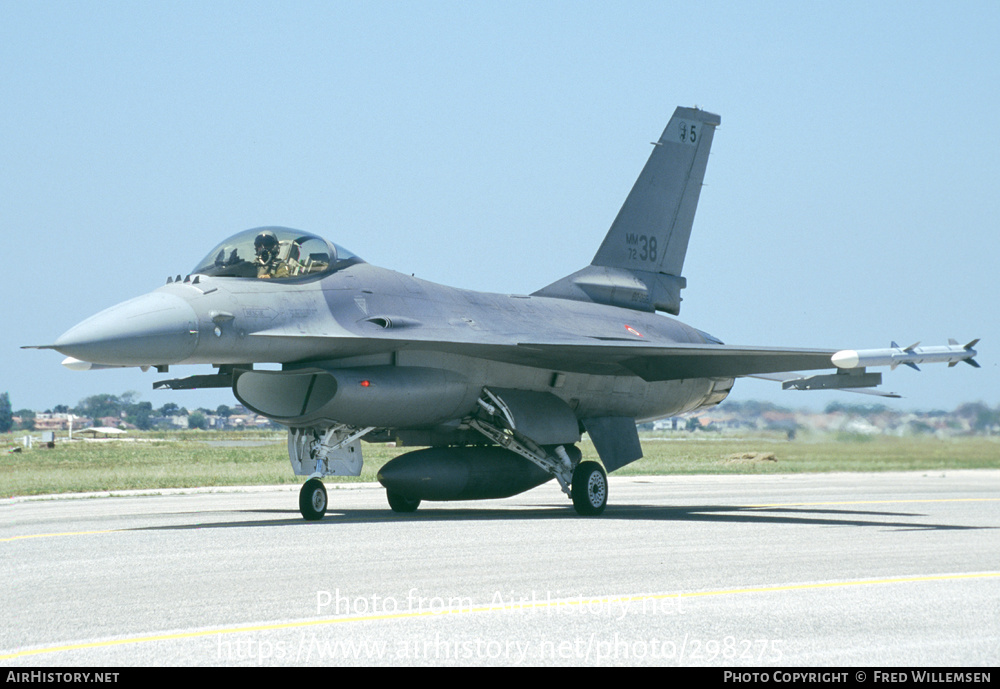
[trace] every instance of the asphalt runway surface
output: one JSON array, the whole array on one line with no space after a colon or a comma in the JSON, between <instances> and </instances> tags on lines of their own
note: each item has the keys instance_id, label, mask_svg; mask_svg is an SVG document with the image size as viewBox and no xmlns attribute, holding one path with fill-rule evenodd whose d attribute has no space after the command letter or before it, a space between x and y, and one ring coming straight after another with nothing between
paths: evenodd
<instances>
[{"instance_id":1,"label":"asphalt runway surface","mask_svg":"<svg viewBox=\"0 0 1000 689\"><path fill-rule=\"evenodd\" d=\"M997 666L1000 659L1000 470L911 473L737 476L611 477L609 508L600 518L579 518L553 483L500 502L425 503L414 515L391 514L380 486L367 484L329 490L331 509L324 521L309 523L299 518L296 487L81 499L7 500L0 502L0 574L4 625L0 634L0 666L261 665L691 665L730 666L914 665Z\"/></svg>"}]
</instances>

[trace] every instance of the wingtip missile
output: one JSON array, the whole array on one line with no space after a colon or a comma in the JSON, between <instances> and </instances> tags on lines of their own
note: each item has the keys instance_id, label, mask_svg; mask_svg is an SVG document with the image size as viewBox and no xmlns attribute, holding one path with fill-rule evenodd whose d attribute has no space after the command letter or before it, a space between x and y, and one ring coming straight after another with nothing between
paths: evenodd
<instances>
[{"instance_id":1,"label":"wingtip missile","mask_svg":"<svg viewBox=\"0 0 1000 689\"><path fill-rule=\"evenodd\" d=\"M976 368L981 368L974 359L978 352L972 347L979 342L978 338L963 346L952 339L950 345L919 347L919 342L902 349L894 341L892 347L880 349L838 351L831 358L832 363L839 369L849 369L873 366L889 366L894 369L900 365L905 365L919 371L917 364L928 363L948 363L951 367L963 361Z\"/></svg>"}]
</instances>

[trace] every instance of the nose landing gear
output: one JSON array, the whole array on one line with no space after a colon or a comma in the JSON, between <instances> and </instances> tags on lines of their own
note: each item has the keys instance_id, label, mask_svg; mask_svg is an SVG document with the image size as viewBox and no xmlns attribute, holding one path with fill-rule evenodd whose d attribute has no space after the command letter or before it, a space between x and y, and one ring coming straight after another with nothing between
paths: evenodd
<instances>
[{"instance_id":1,"label":"nose landing gear","mask_svg":"<svg viewBox=\"0 0 1000 689\"><path fill-rule=\"evenodd\" d=\"M300 511L305 520L312 521L319 520L324 517L327 507L328 502L327 493L324 485L320 479L316 478L311 478L304 483L300 491L299 500Z\"/></svg>"}]
</instances>

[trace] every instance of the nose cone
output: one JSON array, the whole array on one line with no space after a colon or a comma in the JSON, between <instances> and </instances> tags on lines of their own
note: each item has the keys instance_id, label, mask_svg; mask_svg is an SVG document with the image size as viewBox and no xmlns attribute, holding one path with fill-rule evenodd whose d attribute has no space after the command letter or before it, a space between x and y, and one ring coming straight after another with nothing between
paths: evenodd
<instances>
[{"instance_id":1,"label":"nose cone","mask_svg":"<svg viewBox=\"0 0 1000 689\"><path fill-rule=\"evenodd\" d=\"M53 347L63 354L84 361L100 364L127 366L171 364L181 362L193 353L198 342L197 315L187 301L175 295L158 292L153 292L106 309L73 327L57 339Z\"/></svg>"}]
</instances>

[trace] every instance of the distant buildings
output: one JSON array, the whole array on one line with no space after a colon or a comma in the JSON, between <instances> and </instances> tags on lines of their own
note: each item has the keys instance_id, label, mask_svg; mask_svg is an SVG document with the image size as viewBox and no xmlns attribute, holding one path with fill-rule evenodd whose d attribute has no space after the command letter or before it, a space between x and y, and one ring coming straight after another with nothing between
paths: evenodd
<instances>
[{"instance_id":1,"label":"distant buildings","mask_svg":"<svg viewBox=\"0 0 1000 689\"><path fill-rule=\"evenodd\" d=\"M150 417L150 423L155 428L163 430L180 430L190 428L191 417L196 413L201 415L204 419L204 429L211 430L234 431L256 429L264 430L271 429L284 429L281 425L275 424L265 417L256 414L247 410L238 404L230 413L223 415L202 410L185 414L177 414L169 416L156 416Z\"/></svg>"},{"instance_id":2,"label":"distant buildings","mask_svg":"<svg viewBox=\"0 0 1000 689\"><path fill-rule=\"evenodd\" d=\"M967 435L1000 435L1000 408L993 410L981 403L968 403L951 412L937 411L928 412L895 410L879 405L866 406L832 405L822 412L784 409L770 404L754 402L732 403L727 402L711 410L660 420L643 426L649 430L664 431L731 431L741 429L763 431L782 431L792 435L799 431L834 434L867 435L890 435L901 436L927 434L943 437Z\"/></svg>"},{"instance_id":3,"label":"distant buildings","mask_svg":"<svg viewBox=\"0 0 1000 689\"><path fill-rule=\"evenodd\" d=\"M240 406L236 406L226 416L204 411L161 416L149 416L150 428L158 430L182 430L190 428L190 417L194 414L199 414L205 419L205 429L218 430L274 429L282 428L265 417L253 413ZM124 412L121 416L107 416L94 419L68 413L37 412L33 420L33 430L65 432L98 426L116 428L135 429L136 426L126 421ZM19 417L14 417L14 423L20 425L23 420Z\"/></svg>"},{"instance_id":4,"label":"distant buildings","mask_svg":"<svg viewBox=\"0 0 1000 689\"><path fill-rule=\"evenodd\" d=\"M95 425L93 419L80 416L76 416L68 413L43 413L36 413L34 420L34 430L39 431L67 431L71 429L81 429L93 426Z\"/></svg>"}]
</instances>

